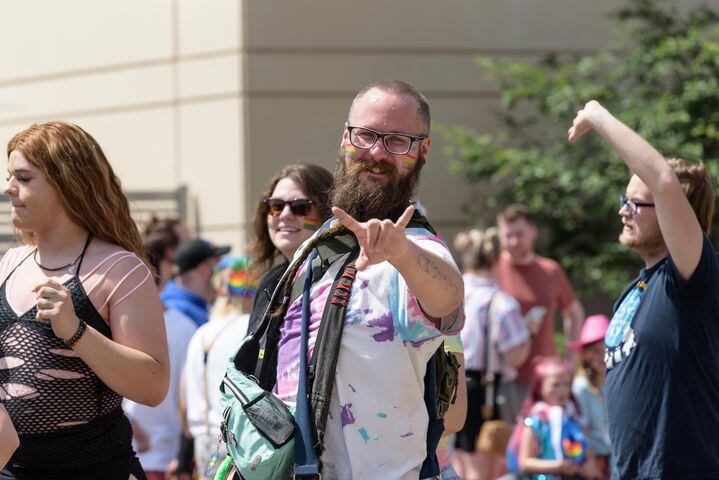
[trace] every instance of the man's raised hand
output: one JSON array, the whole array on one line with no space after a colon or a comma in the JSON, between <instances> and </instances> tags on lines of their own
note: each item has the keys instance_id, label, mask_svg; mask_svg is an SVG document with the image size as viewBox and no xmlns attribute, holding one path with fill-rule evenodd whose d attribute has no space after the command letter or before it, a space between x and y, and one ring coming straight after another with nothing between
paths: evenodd
<instances>
[{"instance_id":1,"label":"man's raised hand","mask_svg":"<svg viewBox=\"0 0 719 480\"><path fill-rule=\"evenodd\" d=\"M587 103L583 109L579 110L573 122L572 126L568 131L568 139L570 143L574 143L581 137L589 131L597 126L601 115L607 112L605 108L595 100L592 100Z\"/></svg>"},{"instance_id":2,"label":"man's raised hand","mask_svg":"<svg viewBox=\"0 0 719 480\"><path fill-rule=\"evenodd\" d=\"M388 219L383 220L371 219L365 222L359 222L343 210L337 207L332 207L332 212L342 224L355 235L360 246L360 252L356 264L357 269L361 271L372 265L402 257L409 251L410 244L405 235L405 230L415 210L414 206L409 206L403 213L396 222Z\"/></svg>"}]
</instances>

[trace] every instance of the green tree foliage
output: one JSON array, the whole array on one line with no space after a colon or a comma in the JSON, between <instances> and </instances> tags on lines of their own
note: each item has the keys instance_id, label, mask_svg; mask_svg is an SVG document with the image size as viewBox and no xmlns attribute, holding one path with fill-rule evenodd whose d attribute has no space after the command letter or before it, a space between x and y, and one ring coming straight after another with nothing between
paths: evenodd
<instances>
[{"instance_id":1,"label":"green tree foliage","mask_svg":"<svg viewBox=\"0 0 719 480\"><path fill-rule=\"evenodd\" d=\"M628 172L622 161L594 134L571 146L567 141L567 131L577 111L590 99L596 99L666 155L704 161L715 179L719 170L719 14L703 6L681 13L672 5L649 0L634 0L617 13L619 43L592 55L570 57L551 54L534 65L479 57L478 62L501 93L500 119L504 128L498 134L479 134L463 126L446 129L444 134L449 141L448 152L455 159L454 168L476 186L477 200L467 207L473 220L487 219L487 214L513 202L524 202L534 211L546 237L542 252L560 261L569 273L575 286L585 294L616 295L640 266L637 257L616 242L621 226L618 215L618 196L623 193L628 179Z\"/></svg>"}]
</instances>

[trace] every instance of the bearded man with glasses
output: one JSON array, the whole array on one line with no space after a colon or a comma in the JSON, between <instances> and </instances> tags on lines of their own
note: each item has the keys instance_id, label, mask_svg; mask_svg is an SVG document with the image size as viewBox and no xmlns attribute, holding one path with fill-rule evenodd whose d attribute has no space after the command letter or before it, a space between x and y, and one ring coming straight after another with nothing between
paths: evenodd
<instances>
[{"instance_id":1,"label":"bearded man with glasses","mask_svg":"<svg viewBox=\"0 0 719 480\"><path fill-rule=\"evenodd\" d=\"M619 241L639 254L646 266L615 303L615 311L605 338L605 362L608 370L605 389L610 437L612 445L612 479L652 479L667 478L698 479L719 478L719 307L719 264L715 250L709 239L715 196L711 180L704 165L677 159L666 159L638 135L614 117L596 101L590 101L577 115L569 132L569 141L574 142L590 130L596 131L622 158L633 174L620 201L619 212L623 226Z\"/></svg>"},{"instance_id":2,"label":"bearded man with glasses","mask_svg":"<svg viewBox=\"0 0 719 480\"><path fill-rule=\"evenodd\" d=\"M302 320L302 296L309 296L309 359L315 351L327 352L322 328L329 324L342 324L336 355L319 353L310 397L317 396L316 385L332 385L323 403L329 402L324 419L318 421L316 404L312 401L314 437L323 479L409 479L436 477L439 473L438 462L424 469L437 444L428 446L430 414L434 420L434 405L425 402L425 371L446 335L457 335L463 324L463 280L447 247L435 234L425 218L415 211L413 199L431 142L429 105L423 95L405 82L378 82L362 89L353 100L343 132L330 200L335 218L327 222L302 248L302 253L296 255L277 298L285 299L273 313L274 318L283 318L277 332L267 332L262 361L255 373L263 389L273 388L279 398L293 406L298 399L300 336ZM313 286L303 295L294 286L303 286L307 262L311 261ZM334 318L325 308L334 304L345 304L344 318ZM323 257L325 250L338 249L341 253ZM312 251L319 253L315 261L309 256Z\"/></svg>"}]
</instances>

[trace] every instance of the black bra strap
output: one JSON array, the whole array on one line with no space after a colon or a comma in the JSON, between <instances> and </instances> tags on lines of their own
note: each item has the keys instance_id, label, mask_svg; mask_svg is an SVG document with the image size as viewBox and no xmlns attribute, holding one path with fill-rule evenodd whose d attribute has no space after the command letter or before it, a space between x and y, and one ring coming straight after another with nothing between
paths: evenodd
<instances>
[{"instance_id":1,"label":"black bra strap","mask_svg":"<svg viewBox=\"0 0 719 480\"><path fill-rule=\"evenodd\" d=\"M3 281L2 285L6 285L5 284L10 277L17 269L23 263L31 256L34 254L37 249L38 248L35 248L14 267L8 274Z\"/></svg>"},{"instance_id":2,"label":"black bra strap","mask_svg":"<svg viewBox=\"0 0 719 480\"><path fill-rule=\"evenodd\" d=\"M80 268L82 264L83 259L87 249L89 246L93 237L92 233L90 232L85 243L82 251L79 258L77 266L75 269L75 274L79 279Z\"/></svg>"}]
</instances>

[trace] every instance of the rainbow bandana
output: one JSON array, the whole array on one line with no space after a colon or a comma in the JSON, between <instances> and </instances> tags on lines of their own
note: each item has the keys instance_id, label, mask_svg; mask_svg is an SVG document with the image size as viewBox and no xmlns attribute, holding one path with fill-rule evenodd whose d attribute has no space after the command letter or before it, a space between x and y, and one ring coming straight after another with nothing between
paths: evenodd
<instances>
[{"instance_id":1,"label":"rainbow bandana","mask_svg":"<svg viewBox=\"0 0 719 480\"><path fill-rule=\"evenodd\" d=\"M253 267L253 262L250 258L243 256L229 256L223 258L217 265L215 269L215 274L222 274L222 282L218 292L218 295L238 297L251 297L256 294L259 284L259 277Z\"/></svg>"}]
</instances>

